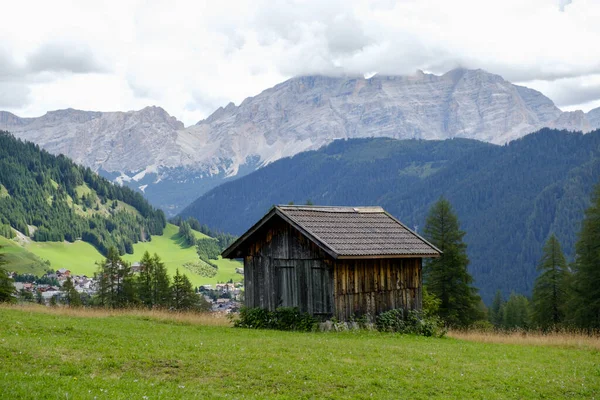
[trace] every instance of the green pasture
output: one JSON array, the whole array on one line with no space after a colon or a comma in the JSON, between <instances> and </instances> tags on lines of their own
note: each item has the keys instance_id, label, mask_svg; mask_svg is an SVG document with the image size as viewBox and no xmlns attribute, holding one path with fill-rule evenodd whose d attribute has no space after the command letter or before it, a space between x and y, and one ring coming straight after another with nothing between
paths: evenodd
<instances>
[{"instance_id":1,"label":"green pasture","mask_svg":"<svg viewBox=\"0 0 600 400\"><path fill-rule=\"evenodd\" d=\"M600 353L589 348L476 343L447 338L439 339L373 332L327 332L303 333L251 330L218 326L209 326L181 319L159 320L145 314L89 317L84 312L72 317L29 308L0 307L0 391L6 399L261 399L269 398L302 399L510 399L596 398L600 392Z\"/></svg>"}]
</instances>

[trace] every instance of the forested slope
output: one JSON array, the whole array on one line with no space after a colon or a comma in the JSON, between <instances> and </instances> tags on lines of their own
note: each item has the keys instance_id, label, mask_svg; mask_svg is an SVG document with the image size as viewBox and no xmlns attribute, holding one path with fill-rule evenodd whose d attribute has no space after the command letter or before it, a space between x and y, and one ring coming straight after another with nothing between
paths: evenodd
<instances>
[{"instance_id":1,"label":"forested slope","mask_svg":"<svg viewBox=\"0 0 600 400\"><path fill-rule=\"evenodd\" d=\"M240 234L263 215L273 204L314 202L323 205L380 205L411 227L422 228L427 210L442 194L452 203L467 234L465 238L471 263L470 268L483 297L488 303L496 289L502 289L506 295L513 291L529 294L536 275L535 266L541 255L543 244L552 231L556 234L568 256L572 256L574 242L593 186L600 177L600 130L585 134L544 129L502 147L465 139L431 141L372 139L338 141L325 148L279 161L238 180L220 186L200 198L182 212L182 216L193 216L214 228Z\"/></svg>"},{"instance_id":2,"label":"forested slope","mask_svg":"<svg viewBox=\"0 0 600 400\"><path fill-rule=\"evenodd\" d=\"M73 241L81 239L94 245L103 253L111 246L115 246L121 254L133 252L133 243L151 239L151 235L161 235L166 222L163 212L152 207L140 194L128 188L115 185L86 168L77 165L64 156L53 156L32 143L16 140L9 132L0 132L0 226L5 233L8 225L37 241Z\"/></svg>"}]
</instances>

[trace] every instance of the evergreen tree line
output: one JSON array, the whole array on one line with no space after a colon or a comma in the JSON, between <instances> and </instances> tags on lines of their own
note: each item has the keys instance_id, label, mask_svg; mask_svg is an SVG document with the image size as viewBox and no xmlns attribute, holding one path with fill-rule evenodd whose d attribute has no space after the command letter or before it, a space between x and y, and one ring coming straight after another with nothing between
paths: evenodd
<instances>
[{"instance_id":1,"label":"evergreen tree line","mask_svg":"<svg viewBox=\"0 0 600 400\"><path fill-rule=\"evenodd\" d=\"M95 278L98 283L97 293L92 301L92 305L107 308L123 308L143 306L149 308L167 308L176 310L205 311L210 310L210 306L202 296L197 295L188 277L177 269L172 281L168 275L165 265L157 254L151 255L146 251L140 262L140 274L133 275L130 264L120 258L118 251L114 248L110 248L104 261L99 264Z\"/></svg>"},{"instance_id":2,"label":"evergreen tree line","mask_svg":"<svg viewBox=\"0 0 600 400\"><path fill-rule=\"evenodd\" d=\"M80 239L93 244L105 256L109 248L114 247L122 254L133 252L133 244L141 240L150 240L151 235L161 235L166 224L166 220L163 212L152 207L140 194L128 188L115 185L86 168L77 165L62 155L54 156L31 143L18 140L8 133L0 131L0 183L3 194L0 198L0 236L11 236L7 225L39 241L73 241ZM119 201L127 204L135 209L138 213L133 213L117 207ZM92 191L80 195L77 189L86 186ZM30 231L29 226L34 226L36 230Z\"/></svg>"},{"instance_id":3,"label":"evergreen tree line","mask_svg":"<svg viewBox=\"0 0 600 400\"><path fill-rule=\"evenodd\" d=\"M566 260L557 237L553 234L549 237L543 249L543 255L537 266L539 275L536 279L531 300L524 296L513 293L506 302L503 298L501 292L497 292L489 311L489 319L494 326L502 328L537 328L545 330L552 330L574 327L586 329L600 329L600 184L596 186L591 205L587 210L578 237L575 260L569 265Z\"/></svg>"},{"instance_id":4,"label":"evergreen tree line","mask_svg":"<svg viewBox=\"0 0 600 400\"><path fill-rule=\"evenodd\" d=\"M538 275L535 282L531 299L521 294L512 293L506 302L498 290L487 312L489 321L495 328L510 329L516 328L550 330L577 328L589 330L600 330L600 183L595 188L590 207L586 211L576 245L576 254L574 262L568 265L556 235L551 234L543 248L543 254L537 265ZM472 284L473 280L467 270L468 260L466 253L466 246L462 240L466 232L460 230L459 223L448 200L441 198L431 209L428 215L425 228L425 238L442 252L441 256L424 263L424 283L427 303L435 302L435 311L450 327L468 327L483 319L486 309ZM425 303L425 308L432 308Z\"/></svg>"}]
</instances>

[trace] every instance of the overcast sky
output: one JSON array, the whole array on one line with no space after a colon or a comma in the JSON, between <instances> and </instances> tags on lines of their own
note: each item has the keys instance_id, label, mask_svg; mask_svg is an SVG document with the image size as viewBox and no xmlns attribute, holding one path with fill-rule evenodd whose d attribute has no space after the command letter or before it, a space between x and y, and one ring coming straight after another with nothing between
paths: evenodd
<instances>
[{"instance_id":1,"label":"overcast sky","mask_svg":"<svg viewBox=\"0 0 600 400\"><path fill-rule=\"evenodd\" d=\"M238 105L242 100L295 75L312 74L409 74L419 69L439 74L456 67L479 68L502 75L507 80L540 90L564 110L589 109L600 106L600 0L327 0L170 1L62 1L0 0L3 18L0 27L0 108L22 116L39 116L50 110L65 108L105 111L140 109L148 105L159 105L189 126L231 101Z\"/></svg>"}]
</instances>

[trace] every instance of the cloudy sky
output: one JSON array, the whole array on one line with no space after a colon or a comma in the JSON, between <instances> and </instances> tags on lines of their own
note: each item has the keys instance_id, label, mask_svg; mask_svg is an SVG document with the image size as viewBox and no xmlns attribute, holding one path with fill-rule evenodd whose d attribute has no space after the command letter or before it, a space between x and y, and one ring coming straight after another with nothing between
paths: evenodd
<instances>
[{"instance_id":1,"label":"cloudy sky","mask_svg":"<svg viewBox=\"0 0 600 400\"><path fill-rule=\"evenodd\" d=\"M188 125L206 117L218 107L232 101L236 103L292 76L305 74L356 75L373 74L409 74L419 69L439 74L456 67L479 68L501 75L508 80L540 90L564 110L589 109L600 106L600 23L600 0L338 0L164 1L90 0L62 1L0 0L3 16L0 28L0 108L21 116L39 116L50 110L65 108L106 111L139 109L149 105L159 105Z\"/></svg>"}]
</instances>

